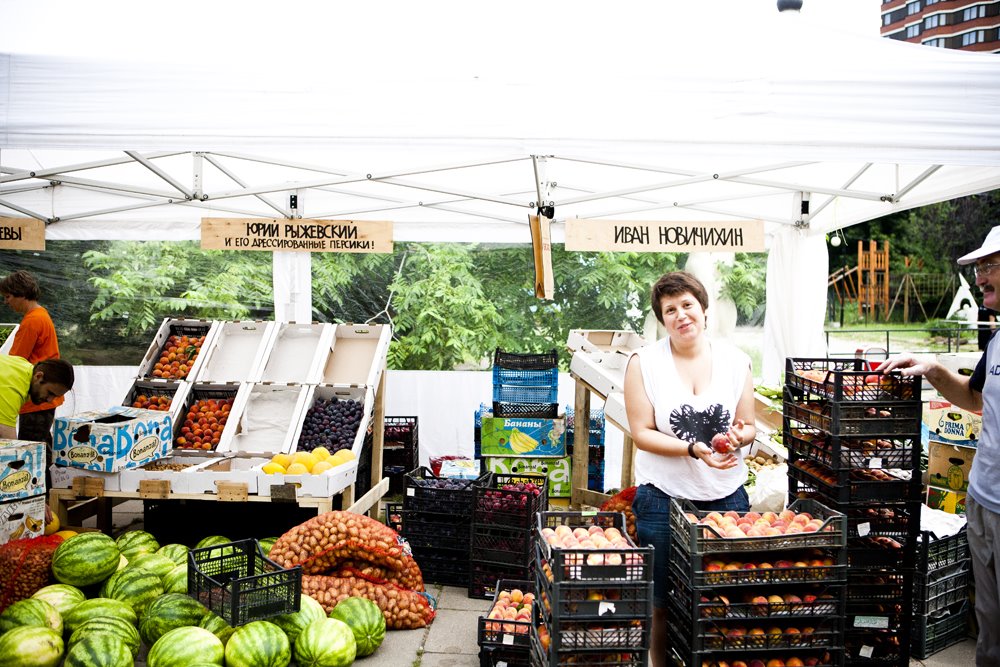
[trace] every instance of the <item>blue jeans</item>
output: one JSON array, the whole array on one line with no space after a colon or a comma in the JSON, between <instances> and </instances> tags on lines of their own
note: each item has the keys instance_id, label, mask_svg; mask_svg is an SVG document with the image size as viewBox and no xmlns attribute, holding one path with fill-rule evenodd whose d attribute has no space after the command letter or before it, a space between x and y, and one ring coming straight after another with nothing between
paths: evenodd
<instances>
[{"instance_id":1,"label":"blue jeans","mask_svg":"<svg viewBox=\"0 0 1000 667\"><path fill-rule=\"evenodd\" d=\"M669 517L671 497L653 485L645 484L638 487L632 506L638 539L641 546L652 546L654 550L653 571L654 595L654 606L658 608L666 608L669 593L668 580L668 566L670 554L671 533ZM731 510L742 513L749 511L749 500L746 489L742 486L728 496L720 499L705 501L691 501L699 510L724 512Z\"/></svg>"}]
</instances>

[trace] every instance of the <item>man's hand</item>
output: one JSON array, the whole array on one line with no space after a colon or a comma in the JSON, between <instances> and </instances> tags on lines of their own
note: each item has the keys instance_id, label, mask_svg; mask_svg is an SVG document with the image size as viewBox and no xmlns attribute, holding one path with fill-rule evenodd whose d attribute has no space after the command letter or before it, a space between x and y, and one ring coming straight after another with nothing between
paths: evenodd
<instances>
[{"instance_id":1,"label":"man's hand","mask_svg":"<svg viewBox=\"0 0 1000 667\"><path fill-rule=\"evenodd\" d=\"M933 369L938 363L931 357L919 357L908 354L895 355L883 362L876 368L876 372L887 373L897 371L904 376L910 376L925 375Z\"/></svg>"}]
</instances>

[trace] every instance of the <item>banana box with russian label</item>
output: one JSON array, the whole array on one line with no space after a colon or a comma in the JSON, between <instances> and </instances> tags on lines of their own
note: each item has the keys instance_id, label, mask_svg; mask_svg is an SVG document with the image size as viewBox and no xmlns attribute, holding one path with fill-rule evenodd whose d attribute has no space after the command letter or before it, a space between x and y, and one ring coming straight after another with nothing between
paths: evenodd
<instances>
[{"instance_id":1,"label":"banana box with russian label","mask_svg":"<svg viewBox=\"0 0 1000 667\"><path fill-rule=\"evenodd\" d=\"M931 440L946 440L956 444L975 447L981 435L982 429L982 413L968 411L942 400L929 400L923 403L922 421L926 425Z\"/></svg>"},{"instance_id":2,"label":"banana box with russian label","mask_svg":"<svg viewBox=\"0 0 1000 667\"><path fill-rule=\"evenodd\" d=\"M561 418L553 419L518 417L483 417L481 421L481 456L504 456L561 457L566 455L565 428L565 420Z\"/></svg>"},{"instance_id":3,"label":"banana box with russian label","mask_svg":"<svg viewBox=\"0 0 1000 667\"><path fill-rule=\"evenodd\" d=\"M156 459L165 457L172 449L172 419L169 413L123 406L114 406L105 411L92 411L55 419L53 439L53 457L56 464L76 467L104 472L115 472L128 468L135 468Z\"/></svg>"},{"instance_id":4,"label":"banana box with russian label","mask_svg":"<svg viewBox=\"0 0 1000 667\"><path fill-rule=\"evenodd\" d=\"M44 533L44 527L46 500L45 493L8 502L0 502L0 545L19 539L25 539L39 537Z\"/></svg>"},{"instance_id":5,"label":"banana box with russian label","mask_svg":"<svg viewBox=\"0 0 1000 667\"><path fill-rule=\"evenodd\" d=\"M928 462L928 486L940 489L965 494L968 489L968 481L974 458L977 450L969 447L956 445L951 442L940 442L932 439L929 443Z\"/></svg>"},{"instance_id":6,"label":"banana box with russian label","mask_svg":"<svg viewBox=\"0 0 1000 667\"><path fill-rule=\"evenodd\" d=\"M0 501L7 501L29 497L46 492L44 469L45 471L45 443L19 440L0 439Z\"/></svg>"},{"instance_id":7,"label":"banana box with russian label","mask_svg":"<svg viewBox=\"0 0 1000 667\"><path fill-rule=\"evenodd\" d=\"M559 498L570 498L572 488L571 461L569 456L563 457L536 458L530 457L491 457L485 458L487 471L499 474L505 474L514 475L526 473L541 474L547 476L548 494L550 501Z\"/></svg>"}]
</instances>

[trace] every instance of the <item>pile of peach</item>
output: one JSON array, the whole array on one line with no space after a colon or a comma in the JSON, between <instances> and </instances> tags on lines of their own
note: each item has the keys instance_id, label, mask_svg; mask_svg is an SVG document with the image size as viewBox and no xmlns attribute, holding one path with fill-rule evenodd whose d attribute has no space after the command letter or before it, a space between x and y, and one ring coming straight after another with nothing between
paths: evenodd
<instances>
[{"instance_id":1,"label":"pile of peach","mask_svg":"<svg viewBox=\"0 0 1000 667\"><path fill-rule=\"evenodd\" d=\"M541 529L542 538L553 548L557 549L578 550L628 550L634 548L622 534L620 530L614 527L604 528L600 526L579 527L573 528L566 525L559 525L554 528L548 527ZM632 564L631 554L605 553L593 553L586 556L586 565L613 565Z\"/></svg>"},{"instance_id":2,"label":"pile of peach","mask_svg":"<svg viewBox=\"0 0 1000 667\"><path fill-rule=\"evenodd\" d=\"M786 508L779 513L769 512L760 513L752 511L742 515L734 511L729 511L724 514L717 512L711 512L699 520L696 515L687 512L686 516L689 521L712 529L704 531L705 537L743 538L748 537L763 537L814 532L833 529L832 525L824 527L824 520L812 517L808 512L797 513Z\"/></svg>"},{"instance_id":3,"label":"pile of peach","mask_svg":"<svg viewBox=\"0 0 1000 667\"><path fill-rule=\"evenodd\" d=\"M531 626L532 607L534 600L534 594L530 592L525 593L519 589L503 590L498 593L496 601L487 616L488 620L507 621L506 623L486 623L485 628L489 631L519 634L527 634Z\"/></svg>"},{"instance_id":4,"label":"pile of peach","mask_svg":"<svg viewBox=\"0 0 1000 667\"><path fill-rule=\"evenodd\" d=\"M215 399L200 399L195 401L189 409L180 430L180 434L175 441L175 447L184 449L214 450L220 441L221 435L227 422L234 401L233 397L219 400Z\"/></svg>"},{"instance_id":5,"label":"pile of peach","mask_svg":"<svg viewBox=\"0 0 1000 667\"><path fill-rule=\"evenodd\" d=\"M171 335L165 343L158 360L153 367L152 376L160 378L173 379L183 379L187 376L204 343L205 337Z\"/></svg>"},{"instance_id":6,"label":"pile of peach","mask_svg":"<svg viewBox=\"0 0 1000 667\"><path fill-rule=\"evenodd\" d=\"M172 401L171 397L163 395L155 395L151 396L141 393L136 395L132 405L135 408L162 411L168 411Z\"/></svg>"}]
</instances>

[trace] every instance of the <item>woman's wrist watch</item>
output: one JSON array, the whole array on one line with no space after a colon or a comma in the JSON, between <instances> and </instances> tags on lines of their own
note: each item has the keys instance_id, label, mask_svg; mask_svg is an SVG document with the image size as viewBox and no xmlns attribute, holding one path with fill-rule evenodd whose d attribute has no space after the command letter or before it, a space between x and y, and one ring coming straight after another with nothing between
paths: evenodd
<instances>
[{"instance_id":1,"label":"woman's wrist watch","mask_svg":"<svg viewBox=\"0 0 1000 667\"><path fill-rule=\"evenodd\" d=\"M694 448L697 442L693 440L689 442L687 450L688 451L688 455L692 458L698 459L699 457L694 453Z\"/></svg>"}]
</instances>

